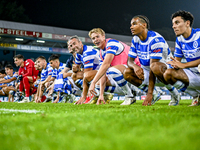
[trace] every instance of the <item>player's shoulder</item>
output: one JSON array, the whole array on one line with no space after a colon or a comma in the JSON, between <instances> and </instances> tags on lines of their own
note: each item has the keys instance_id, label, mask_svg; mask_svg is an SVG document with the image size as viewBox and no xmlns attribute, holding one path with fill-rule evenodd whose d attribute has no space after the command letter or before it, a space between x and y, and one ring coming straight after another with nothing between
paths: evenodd
<instances>
[{"instance_id":1,"label":"player's shoulder","mask_svg":"<svg viewBox=\"0 0 200 150\"><path fill-rule=\"evenodd\" d=\"M35 64L34 63L31 59L27 59L26 61L25 59L24 65L27 66L31 64Z\"/></svg>"},{"instance_id":2,"label":"player's shoulder","mask_svg":"<svg viewBox=\"0 0 200 150\"><path fill-rule=\"evenodd\" d=\"M115 47L118 47L118 50L120 50L124 49L124 44L123 46L124 43L118 40L114 39L108 39L106 44L106 48L107 50L110 49L114 48L115 50Z\"/></svg>"},{"instance_id":3,"label":"player's shoulder","mask_svg":"<svg viewBox=\"0 0 200 150\"><path fill-rule=\"evenodd\" d=\"M47 68L52 68L50 64L51 63L47 63Z\"/></svg>"},{"instance_id":4,"label":"player's shoulder","mask_svg":"<svg viewBox=\"0 0 200 150\"><path fill-rule=\"evenodd\" d=\"M157 32L153 31L150 31L149 36L149 41L147 41L151 44L158 43L163 42L161 43L166 43L166 41L162 35Z\"/></svg>"},{"instance_id":5,"label":"player's shoulder","mask_svg":"<svg viewBox=\"0 0 200 150\"><path fill-rule=\"evenodd\" d=\"M195 33L200 32L200 28L199 28L194 29L193 27L192 31L193 29L193 33L194 31Z\"/></svg>"},{"instance_id":6,"label":"player's shoulder","mask_svg":"<svg viewBox=\"0 0 200 150\"><path fill-rule=\"evenodd\" d=\"M106 45L118 43L120 43L120 41L115 39L109 38L105 40L107 41Z\"/></svg>"},{"instance_id":7,"label":"player's shoulder","mask_svg":"<svg viewBox=\"0 0 200 150\"><path fill-rule=\"evenodd\" d=\"M83 53L85 53L89 51L93 51L94 47L92 46L90 46L84 45L84 48Z\"/></svg>"},{"instance_id":8,"label":"player's shoulder","mask_svg":"<svg viewBox=\"0 0 200 150\"><path fill-rule=\"evenodd\" d=\"M83 54L84 57L89 55L93 55L97 53L99 51L92 46L87 46L87 50L84 51Z\"/></svg>"},{"instance_id":9,"label":"player's shoulder","mask_svg":"<svg viewBox=\"0 0 200 150\"><path fill-rule=\"evenodd\" d=\"M132 39L132 44L137 43L141 42L140 41L140 38L136 35L134 35Z\"/></svg>"},{"instance_id":10,"label":"player's shoulder","mask_svg":"<svg viewBox=\"0 0 200 150\"><path fill-rule=\"evenodd\" d=\"M151 39L152 37L152 40L157 38L164 39L164 37L159 33L155 31L149 31L148 35Z\"/></svg>"},{"instance_id":11,"label":"player's shoulder","mask_svg":"<svg viewBox=\"0 0 200 150\"><path fill-rule=\"evenodd\" d=\"M60 63L60 67L63 67L64 65L61 61Z\"/></svg>"},{"instance_id":12,"label":"player's shoulder","mask_svg":"<svg viewBox=\"0 0 200 150\"><path fill-rule=\"evenodd\" d=\"M200 35L200 28L195 28L197 29L192 29L192 32L191 36L187 39L191 39L190 38L194 40L195 40L199 39Z\"/></svg>"},{"instance_id":13,"label":"player's shoulder","mask_svg":"<svg viewBox=\"0 0 200 150\"><path fill-rule=\"evenodd\" d=\"M25 62L32 62L34 61L30 59L26 59L28 60L25 60Z\"/></svg>"},{"instance_id":14,"label":"player's shoulder","mask_svg":"<svg viewBox=\"0 0 200 150\"><path fill-rule=\"evenodd\" d=\"M4 80L5 78L6 80L10 78L9 77L11 76L8 75L4 76Z\"/></svg>"},{"instance_id":15,"label":"player's shoulder","mask_svg":"<svg viewBox=\"0 0 200 150\"><path fill-rule=\"evenodd\" d=\"M195 28L197 29L192 28L192 32L190 36L186 39L181 35L176 38L176 42L180 42L181 44L181 42L192 41L196 39L199 39L200 35L200 28Z\"/></svg>"}]
</instances>

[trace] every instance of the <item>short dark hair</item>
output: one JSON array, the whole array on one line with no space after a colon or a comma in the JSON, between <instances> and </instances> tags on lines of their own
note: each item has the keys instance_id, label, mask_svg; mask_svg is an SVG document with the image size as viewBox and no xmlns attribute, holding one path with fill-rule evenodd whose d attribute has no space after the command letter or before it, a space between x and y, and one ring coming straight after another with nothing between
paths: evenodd
<instances>
[{"instance_id":1,"label":"short dark hair","mask_svg":"<svg viewBox=\"0 0 200 150\"><path fill-rule=\"evenodd\" d=\"M139 18L141 22L148 24L147 25L147 29L150 29L150 22L148 18L146 16L142 15L137 15L132 18Z\"/></svg>"},{"instance_id":2,"label":"short dark hair","mask_svg":"<svg viewBox=\"0 0 200 150\"><path fill-rule=\"evenodd\" d=\"M13 69L13 66L10 64L8 64L4 67L6 68Z\"/></svg>"},{"instance_id":3,"label":"short dark hair","mask_svg":"<svg viewBox=\"0 0 200 150\"><path fill-rule=\"evenodd\" d=\"M180 10L172 14L171 18L172 20L176 17L180 16L184 21L188 21L189 19L190 23L190 27L192 27L192 26L194 19L193 15L189 12L182 10Z\"/></svg>"},{"instance_id":4,"label":"short dark hair","mask_svg":"<svg viewBox=\"0 0 200 150\"><path fill-rule=\"evenodd\" d=\"M41 55L42 56L37 57L36 60L41 59L46 60L46 58L45 57Z\"/></svg>"},{"instance_id":5,"label":"short dark hair","mask_svg":"<svg viewBox=\"0 0 200 150\"><path fill-rule=\"evenodd\" d=\"M52 54L48 59L49 63L52 59L53 60L59 59L60 56L57 54Z\"/></svg>"},{"instance_id":6,"label":"short dark hair","mask_svg":"<svg viewBox=\"0 0 200 150\"><path fill-rule=\"evenodd\" d=\"M13 59L18 58L19 59L23 59L24 61L24 56L20 54L16 55L13 57Z\"/></svg>"},{"instance_id":7,"label":"short dark hair","mask_svg":"<svg viewBox=\"0 0 200 150\"><path fill-rule=\"evenodd\" d=\"M5 69L1 69L0 72L2 74L6 74Z\"/></svg>"}]
</instances>

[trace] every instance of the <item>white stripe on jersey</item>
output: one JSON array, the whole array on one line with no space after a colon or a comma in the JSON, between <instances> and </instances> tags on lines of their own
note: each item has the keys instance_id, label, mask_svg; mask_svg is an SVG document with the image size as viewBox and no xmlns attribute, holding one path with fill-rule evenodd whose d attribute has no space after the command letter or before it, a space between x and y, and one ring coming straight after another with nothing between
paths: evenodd
<instances>
[{"instance_id":1,"label":"white stripe on jersey","mask_svg":"<svg viewBox=\"0 0 200 150\"><path fill-rule=\"evenodd\" d=\"M7 80L12 78L15 77L17 78L16 75L11 76L7 75L3 78ZM15 86L15 81L15 80L8 83L6 83L8 87L9 86ZM13 72L13 74L14 74L14 73Z\"/></svg>"},{"instance_id":2,"label":"white stripe on jersey","mask_svg":"<svg viewBox=\"0 0 200 150\"><path fill-rule=\"evenodd\" d=\"M50 74L51 76L53 72L53 68L51 67L49 63L48 63L45 69L43 69L40 76L41 76L41 81L44 81Z\"/></svg>"},{"instance_id":3,"label":"white stripe on jersey","mask_svg":"<svg viewBox=\"0 0 200 150\"><path fill-rule=\"evenodd\" d=\"M136 58L138 55L141 65L144 66L150 66L150 59L159 59L161 63L162 62L165 63L170 59L169 53L170 55L170 50L168 45L164 38L159 34L156 32L152 31L148 31L147 38L145 41L141 41L138 36L134 36L132 40L132 44L130 49L129 52L129 57Z\"/></svg>"},{"instance_id":4,"label":"white stripe on jersey","mask_svg":"<svg viewBox=\"0 0 200 150\"><path fill-rule=\"evenodd\" d=\"M94 70L98 70L100 66L101 61L102 62L99 55L99 50L95 49L91 46L87 46L85 45L83 46L83 50L82 54L76 54L75 63L78 64L82 64L84 65L84 69L91 68Z\"/></svg>"},{"instance_id":5,"label":"white stripe on jersey","mask_svg":"<svg viewBox=\"0 0 200 150\"><path fill-rule=\"evenodd\" d=\"M131 51L129 51L129 54L133 56L137 57L137 53L135 53Z\"/></svg>"},{"instance_id":6,"label":"white stripe on jersey","mask_svg":"<svg viewBox=\"0 0 200 150\"><path fill-rule=\"evenodd\" d=\"M187 62L196 61L194 60L200 59L200 29L196 28L198 29L192 29L191 35L187 38L185 39L182 35L178 37L177 36L176 43L175 51L174 55L175 57L179 57L181 58L185 57L185 58ZM198 69L197 67L192 67L194 68L189 68L191 71L196 73L199 74Z\"/></svg>"},{"instance_id":7,"label":"white stripe on jersey","mask_svg":"<svg viewBox=\"0 0 200 150\"><path fill-rule=\"evenodd\" d=\"M150 49L163 48L165 47L165 43L156 43L150 47L152 48Z\"/></svg>"},{"instance_id":8,"label":"white stripe on jersey","mask_svg":"<svg viewBox=\"0 0 200 150\"><path fill-rule=\"evenodd\" d=\"M57 75L66 67L63 65L64 64L60 62L60 65L58 69L54 68L56 69L53 70L52 77L57 78Z\"/></svg>"},{"instance_id":9,"label":"white stripe on jersey","mask_svg":"<svg viewBox=\"0 0 200 150\"><path fill-rule=\"evenodd\" d=\"M181 48L176 42L175 44L175 48L181 49Z\"/></svg>"},{"instance_id":10,"label":"white stripe on jersey","mask_svg":"<svg viewBox=\"0 0 200 150\"><path fill-rule=\"evenodd\" d=\"M117 43L116 40L109 40L106 45L106 50L108 47L112 47L113 46L118 48L116 49L112 49L112 48L106 51L108 52L109 51L115 53L115 55L118 55L123 52L124 48L124 46L118 41Z\"/></svg>"},{"instance_id":11,"label":"white stripe on jersey","mask_svg":"<svg viewBox=\"0 0 200 150\"><path fill-rule=\"evenodd\" d=\"M193 31L197 32L195 33L194 33L192 37L189 39L185 39L182 35L178 37L177 36L178 41L181 41L183 43L188 43L198 40L200 36L200 30L198 29L193 29Z\"/></svg>"}]
</instances>

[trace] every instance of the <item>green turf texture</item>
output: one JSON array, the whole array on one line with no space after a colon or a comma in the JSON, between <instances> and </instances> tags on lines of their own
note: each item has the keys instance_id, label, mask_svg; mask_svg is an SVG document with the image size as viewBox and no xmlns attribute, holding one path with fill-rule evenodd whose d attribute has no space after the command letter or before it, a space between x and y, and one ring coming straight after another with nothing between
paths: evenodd
<instances>
[{"instance_id":1,"label":"green turf texture","mask_svg":"<svg viewBox=\"0 0 200 150\"><path fill-rule=\"evenodd\" d=\"M130 106L120 106L121 101L113 101L108 105L100 105L100 106L92 104L78 105L58 103L60 104L44 103L39 104L33 103L24 104L12 103L0 103L0 108L21 110L28 109L30 110L35 109L43 112L31 114L16 112L7 112L0 111L0 149L5 150L30 150L35 149L39 150L58 149L83 150L93 149L98 150L126 150L130 149L159 150L200 150L200 107L188 107L192 100L182 100L179 106L168 106L169 101L159 101L153 106L142 106L142 101L137 101L137 103Z\"/></svg>"}]
</instances>

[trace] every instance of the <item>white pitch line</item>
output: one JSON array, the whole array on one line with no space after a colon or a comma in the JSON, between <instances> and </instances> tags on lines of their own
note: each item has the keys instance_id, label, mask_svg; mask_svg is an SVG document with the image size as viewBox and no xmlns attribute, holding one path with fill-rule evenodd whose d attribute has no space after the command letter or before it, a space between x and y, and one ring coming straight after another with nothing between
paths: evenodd
<instances>
[{"instance_id":1,"label":"white pitch line","mask_svg":"<svg viewBox=\"0 0 200 150\"><path fill-rule=\"evenodd\" d=\"M40 113L44 111L31 110L20 110L12 109L8 109L2 108L4 109L0 109L0 111L12 112L16 112L29 113Z\"/></svg>"}]
</instances>

